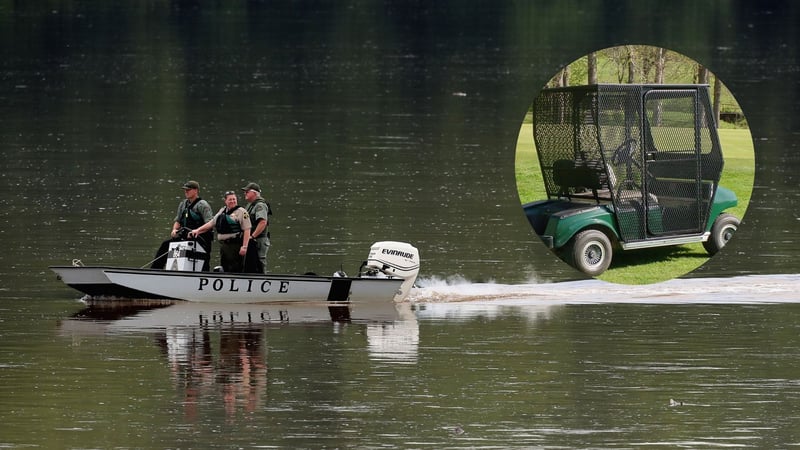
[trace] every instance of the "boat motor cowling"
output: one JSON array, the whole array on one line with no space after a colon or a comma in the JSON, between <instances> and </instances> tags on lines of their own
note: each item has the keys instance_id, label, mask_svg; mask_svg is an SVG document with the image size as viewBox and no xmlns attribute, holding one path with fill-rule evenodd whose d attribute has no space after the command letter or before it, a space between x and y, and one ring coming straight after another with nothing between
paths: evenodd
<instances>
[{"instance_id":1,"label":"boat motor cowling","mask_svg":"<svg viewBox=\"0 0 800 450\"><path fill-rule=\"evenodd\" d=\"M419 253L417 248L408 243L392 241L380 241L372 245L367 259L364 264L367 276L384 276L394 278L401 278L405 280L401 285L400 291L395 297L396 302L402 300L407 296L417 277L420 265Z\"/></svg>"}]
</instances>

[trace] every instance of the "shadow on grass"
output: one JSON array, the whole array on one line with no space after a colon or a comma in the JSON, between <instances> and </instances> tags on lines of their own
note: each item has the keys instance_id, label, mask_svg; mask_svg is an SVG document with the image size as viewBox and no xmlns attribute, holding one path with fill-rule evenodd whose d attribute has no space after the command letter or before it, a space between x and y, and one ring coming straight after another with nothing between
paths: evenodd
<instances>
[{"instance_id":1,"label":"shadow on grass","mask_svg":"<svg viewBox=\"0 0 800 450\"><path fill-rule=\"evenodd\" d=\"M709 255L700 245L700 248L692 248L688 246L673 246L669 247L660 247L648 249L623 251L615 253L611 268L622 269L626 269L632 266L640 266L644 264L655 263L678 262L685 261L686 258L699 258L707 261Z\"/></svg>"},{"instance_id":2,"label":"shadow on grass","mask_svg":"<svg viewBox=\"0 0 800 450\"><path fill-rule=\"evenodd\" d=\"M648 249L621 251L615 251L610 268L597 278L605 281L624 284L649 284L664 281L682 276L696 269L708 261L709 256L701 244L691 244L678 246L660 247Z\"/></svg>"}]
</instances>

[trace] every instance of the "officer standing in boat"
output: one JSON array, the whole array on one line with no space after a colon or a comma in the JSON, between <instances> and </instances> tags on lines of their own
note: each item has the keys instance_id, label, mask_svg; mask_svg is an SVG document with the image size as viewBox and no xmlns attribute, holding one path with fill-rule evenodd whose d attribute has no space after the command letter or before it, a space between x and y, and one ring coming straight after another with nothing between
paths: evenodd
<instances>
[{"instance_id":1,"label":"officer standing in boat","mask_svg":"<svg viewBox=\"0 0 800 450\"><path fill-rule=\"evenodd\" d=\"M245 209L239 206L237 196L234 191L227 191L224 195L225 205L211 220L198 228L190 231L189 236L196 236L209 231L213 228L216 232L217 239L220 244L220 263L224 272L240 273L244 272L253 273L263 272L256 258L245 258L248 253L248 247L251 240L250 236L251 224L249 215ZM251 255L256 254L251 250Z\"/></svg>"},{"instance_id":2,"label":"officer standing in boat","mask_svg":"<svg viewBox=\"0 0 800 450\"><path fill-rule=\"evenodd\" d=\"M188 239L186 235L181 233L182 229L193 229L198 228L212 219L213 213L210 204L199 196L199 183L195 181L188 181L182 186L186 199L179 204L170 235L170 239L163 241L150 268L164 269L165 267L170 243ZM213 230L197 236L197 241L206 253L203 258L203 271L208 271L213 239Z\"/></svg>"},{"instance_id":3,"label":"officer standing in boat","mask_svg":"<svg viewBox=\"0 0 800 450\"><path fill-rule=\"evenodd\" d=\"M258 256L265 274L267 271L267 261L266 257L270 247L270 235L268 230L269 224L269 217L272 213L269 203L264 200L261 195L261 188L257 183L251 182L242 188L247 202L246 208L250 218L251 224L251 235L257 248Z\"/></svg>"}]
</instances>

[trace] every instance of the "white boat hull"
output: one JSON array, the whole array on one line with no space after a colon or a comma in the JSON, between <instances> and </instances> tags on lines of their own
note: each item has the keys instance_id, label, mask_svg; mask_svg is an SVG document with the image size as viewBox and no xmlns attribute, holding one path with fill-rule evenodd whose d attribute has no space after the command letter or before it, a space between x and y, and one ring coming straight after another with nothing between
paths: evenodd
<instances>
[{"instance_id":1,"label":"white boat hull","mask_svg":"<svg viewBox=\"0 0 800 450\"><path fill-rule=\"evenodd\" d=\"M68 286L73 288L91 297L103 298L136 299L164 299L165 297L158 296L126 287L113 284L108 278L104 271L107 269L115 269L115 267L103 266L51 266L50 269L56 273L59 280Z\"/></svg>"},{"instance_id":2,"label":"white boat hull","mask_svg":"<svg viewBox=\"0 0 800 450\"><path fill-rule=\"evenodd\" d=\"M109 280L115 284L169 298L197 302L226 303L251 303L319 300L336 301L363 301L381 299L391 300L400 288L403 279L354 278L288 275L263 275L181 272L170 271L162 272L117 269L104 271Z\"/></svg>"},{"instance_id":3,"label":"white boat hull","mask_svg":"<svg viewBox=\"0 0 800 450\"><path fill-rule=\"evenodd\" d=\"M55 266L52 268L64 283L92 297L180 300L194 302L221 303L260 303L306 301L355 302L395 300L404 280L399 278L358 278L309 275L249 274L233 274L213 272L188 272L146 269L83 266L79 267Z\"/></svg>"}]
</instances>

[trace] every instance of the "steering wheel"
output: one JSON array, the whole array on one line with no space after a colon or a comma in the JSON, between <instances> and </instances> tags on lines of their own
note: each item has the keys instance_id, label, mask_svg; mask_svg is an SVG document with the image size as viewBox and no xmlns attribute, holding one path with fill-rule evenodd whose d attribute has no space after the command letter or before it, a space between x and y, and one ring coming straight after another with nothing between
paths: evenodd
<instances>
[{"instance_id":1,"label":"steering wheel","mask_svg":"<svg viewBox=\"0 0 800 450\"><path fill-rule=\"evenodd\" d=\"M641 164L635 157L637 142L634 138L627 138L613 151L611 161L615 165L625 164L628 168L631 163L641 168Z\"/></svg>"},{"instance_id":2,"label":"steering wheel","mask_svg":"<svg viewBox=\"0 0 800 450\"><path fill-rule=\"evenodd\" d=\"M181 227L176 233L176 238L179 240L189 240L189 232L192 230L186 227Z\"/></svg>"}]
</instances>

